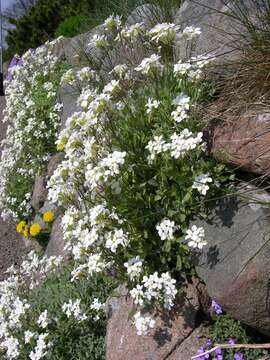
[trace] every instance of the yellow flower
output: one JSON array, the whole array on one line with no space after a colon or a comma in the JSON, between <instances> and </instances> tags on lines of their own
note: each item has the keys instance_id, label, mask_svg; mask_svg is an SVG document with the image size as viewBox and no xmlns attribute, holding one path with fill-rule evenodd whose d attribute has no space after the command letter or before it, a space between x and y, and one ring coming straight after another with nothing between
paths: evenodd
<instances>
[{"instance_id":1,"label":"yellow flower","mask_svg":"<svg viewBox=\"0 0 270 360\"><path fill-rule=\"evenodd\" d=\"M26 239L29 235L29 226L26 226L24 229L23 234L25 238L26 236Z\"/></svg>"},{"instance_id":2,"label":"yellow flower","mask_svg":"<svg viewBox=\"0 0 270 360\"><path fill-rule=\"evenodd\" d=\"M66 145L62 142L61 141L58 145L57 143L57 151L61 152L62 151L64 150L65 146Z\"/></svg>"},{"instance_id":3,"label":"yellow flower","mask_svg":"<svg viewBox=\"0 0 270 360\"><path fill-rule=\"evenodd\" d=\"M34 237L38 235L39 234L41 230L41 226L37 223L35 223L31 225L30 230L30 235Z\"/></svg>"},{"instance_id":4,"label":"yellow flower","mask_svg":"<svg viewBox=\"0 0 270 360\"><path fill-rule=\"evenodd\" d=\"M24 228L26 225L26 221L21 221L16 225L16 229L19 234L21 234L23 232Z\"/></svg>"},{"instance_id":5,"label":"yellow flower","mask_svg":"<svg viewBox=\"0 0 270 360\"><path fill-rule=\"evenodd\" d=\"M46 211L43 215L43 221L46 222L52 222L54 220L55 216L55 214L51 211Z\"/></svg>"}]
</instances>

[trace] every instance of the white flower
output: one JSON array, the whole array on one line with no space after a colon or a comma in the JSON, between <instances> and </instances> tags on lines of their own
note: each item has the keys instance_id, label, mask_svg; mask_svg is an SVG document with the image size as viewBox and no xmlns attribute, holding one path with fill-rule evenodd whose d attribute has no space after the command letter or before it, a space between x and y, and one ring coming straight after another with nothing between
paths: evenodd
<instances>
[{"instance_id":1,"label":"white flower","mask_svg":"<svg viewBox=\"0 0 270 360\"><path fill-rule=\"evenodd\" d=\"M94 299L91 305L90 304L90 309L95 311L97 313L94 317L94 321L98 321L100 318L100 312L105 310L105 304L101 303L98 298L94 298Z\"/></svg>"},{"instance_id":2,"label":"white flower","mask_svg":"<svg viewBox=\"0 0 270 360\"><path fill-rule=\"evenodd\" d=\"M201 29L198 27L191 26L187 26L183 31L181 35L181 37L182 37L188 40L191 40L198 37L201 33Z\"/></svg>"},{"instance_id":3,"label":"white flower","mask_svg":"<svg viewBox=\"0 0 270 360\"><path fill-rule=\"evenodd\" d=\"M174 233L177 228L175 224L175 222L165 218L157 225L156 224L156 228L161 239L162 240L172 240L174 237Z\"/></svg>"},{"instance_id":4,"label":"white flower","mask_svg":"<svg viewBox=\"0 0 270 360\"><path fill-rule=\"evenodd\" d=\"M176 25L171 23L160 23L162 24L158 24L148 32L151 38L151 41L153 41L157 43L169 44L175 40L176 32L178 29L179 31L179 26Z\"/></svg>"},{"instance_id":5,"label":"white flower","mask_svg":"<svg viewBox=\"0 0 270 360\"><path fill-rule=\"evenodd\" d=\"M194 225L191 227L192 228L187 230L185 238L186 240L190 240L188 242L188 246L192 248L196 248L200 249L204 248L202 247L208 244L207 243L204 239L205 235L204 229L202 227L198 227L195 225Z\"/></svg>"},{"instance_id":6,"label":"white flower","mask_svg":"<svg viewBox=\"0 0 270 360\"><path fill-rule=\"evenodd\" d=\"M121 18L119 15L113 16L115 15L111 15L104 21L104 25L108 31L113 31L118 30L121 26L122 23Z\"/></svg>"},{"instance_id":7,"label":"white flower","mask_svg":"<svg viewBox=\"0 0 270 360\"><path fill-rule=\"evenodd\" d=\"M145 75L146 75L153 72L162 72L163 70L163 66L160 62L161 57L159 55L153 54L148 58L144 58L139 66L135 67L135 71L140 72Z\"/></svg>"},{"instance_id":8,"label":"white flower","mask_svg":"<svg viewBox=\"0 0 270 360\"><path fill-rule=\"evenodd\" d=\"M146 145L146 149L150 152L150 159L153 160L154 160L157 154L159 154L167 149L165 142L162 135L158 136L154 136L154 139L149 141L147 147Z\"/></svg>"},{"instance_id":9,"label":"white flower","mask_svg":"<svg viewBox=\"0 0 270 360\"><path fill-rule=\"evenodd\" d=\"M108 48L110 44L109 43L108 38L104 35L94 34L89 44L89 46L93 46L97 48L104 49Z\"/></svg>"},{"instance_id":10,"label":"white flower","mask_svg":"<svg viewBox=\"0 0 270 360\"><path fill-rule=\"evenodd\" d=\"M148 316L143 316L142 317L140 312L137 312L134 316L135 321L134 321L137 332L137 335L147 335L150 329L154 328L156 322Z\"/></svg>"},{"instance_id":11,"label":"white flower","mask_svg":"<svg viewBox=\"0 0 270 360\"><path fill-rule=\"evenodd\" d=\"M44 329L48 326L49 322L48 315L48 311L46 310L42 312L39 317L37 321L38 325L42 328Z\"/></svg>"},{"instance_id":12,"label":"white flower","mask_svg":"<svg viewBox=\"0 0 270 360\"><path fill-rule=\"evenodd\" d=\"M136 23L134 24L126 27L120 32L120 36L118 35L116 39L116 40L120 41L122 39L130 40L131 42L135 40L140 35L144 33L145 27L144 23Z\"/></svg>"},{"instance_id":13,"label":"white flower","mask_svg":"<svg viewBox=\"0 0 270 360\"><path fill-rule=\"evenodd\" d=\"M6 354L8 359L15 359L20 355L19 350L19 342L16 338L11 336L7 336L1 343L0 346L4 349L6 350Z\"/></svg>"},{"instance_id":14,"label":"white flower","mask_svg":"<svg viewBox=\"0 0 270 360\"><path fill-rule=\"evenodd\" d=\"M179 63L174 64L174 73L178 75L187 75L189 71L192 66L190 63L182 63L182 61L177 62Z\"/></svg>"},{"instance_id":15,"label":"white flower","mask_svg":"<svg viewBox=\"0 0 270 360\"><path fill-rule=\"evenodd\" d=\"M142 306L144 302L144 299L145 295L143 289L143 285L141 285L137 284L136 287L131 290L130 289L130 294L133 299L135 304L138 305Z\"/></svg>"},{"instance_id":16,"label":"white flower","mask_svg":"<svg viewBox=\"0 0 270 360\"><path fill-rule=\"evenodd\" d=\"M210 187L209 187L208 183L210 183L213 181L211 177L209 177L209 174L202 174L196 177L195 178L192 187L193 189L197 189L199 193L203 194L201 195L206 195L206 194Z\"/></svg>"},{"instance_id":17,"label":"white flower","mask_svg":"<svg viewBox=\"0 0 270 360\"><path fill-rule=\"evenodd\" d=\"M167 145L171 153L171 156L177 159L184 156L187 152L194 149L199 145L202 143L202 139L203 133L199 132L196 136L187 129L185 129L179 134L174 133L171 137L171 143Z\"/></svg>"},{"instance_id":18,"label":"white flower","mask_svg":"<svg viewBox=\"0 0 270 360\"><path fill-rule=\"evenodd\" d=\"M109 95L113 96L119 92L120 88L120 82L117 80L113 80L105 86L103 90L104 93Z\"/></svg>"},{"instance_id":19,"label":"white flower","mask_svg":"<svg viewBox=\"0 0 270 360\"><path fill-rule=\"evenodd\" d=\"M151 98L148 98L147 104L146 105L146 109L147 107L146 113L149 114L151 113L153 109L157 109L159 107L160 103L160 101L155 100Z\"/></svg>"},{"instance_id":20,"label":"white flower","mask_svg":"<svg viewBox=\"0 0 270 360\"><path fill-rule=\"evenodd\" d=\"M30 360L39 360L43 358L47 355L48 351L48 350L52 345L53 344L49 342L49 343L45 341L47 339L48 335L48 333L44 333L46 334L40 334L37 340L37 342L34 350L31 351L29 355Z\"/></svg>"},{"instance_id":21,"label":"white flower","mask_svg":"<svg viewBox=\"0 0 270 360\"><path fill-rule=\"evenodd\" d=\"M67 316L69 319L72 315L78 322L83 321L87 319L87 315L81 311L80 304L81 300L79 299L75 299L77 300L73 301L70 299L68 303L64 303L62 306L62 310Z\"/></svg>"},{"instance_id":22,"label":"white flower","mask_svg":"<svg viewBox=\"0 0 270 360\"><path fill-rule=\"evenodd\" d=\"M77 75L79 80L82 82L88 82L93 80L94 81L98 80L99 78L96 72L89 67L85 67L79 70Z\"/></svg>"},{"instance_id":23,"label":"white flower","mask_svg":"<svg viewBox=\"0 0 270 360\"><path fill-rule=\"evenodd\" d=\"M27 331L26 330L24 334L25 340L25 344L31 343L30 342L33 337L35 337L35 333L32 332L28 330Z\"/></svg>"},{"instance_id":24,"label":"white flower","mask_svg":"<svg viewBox=\"0 0 270 360\"><path fill-rule=\"evenodd\" d=\"M120 65L116 65L110 73L116 76L117 78L122 79L129 79L130 77L130 75L128 71L128 66L125 64L118 64Z\"/></svg>"},{"instance_id":25,"label":"white flower","mask_svg":"<svg viewBox=\"0 0 270 360\"><path fill-rule=\"evenodd\" d=\"M187 111L189 110L190 106L190 97L187 96L183 94L181 94L175 98L172 104L177 106L176 110L171 113L171 115L174 121L179 123L185 119L187 118Z\"/></svg>"},{"instance_id":26,"label":"white flower","mask_svg":"<svg viewBox=\"0 0 270 360\"><path fill-rule=\"evenodd\" d=\"M110 249L113 253L115 253L119 245L121 245L124 247L126 247L128 243L128 236L124 232L122 229L116 229L116 230L109 232L106 239L106 245L105 243L106 248Z\"/></svg>"},{"instance_id":27,"label":"white flower","mask_svg":"<svg viewBox=\"0 0 270 360\"><path fill-rule=\"evenodd\" d=\"M132 281L141 274L142 270L143 260L138 256L135 257L130 259L129 258L128 262L125 262L124 265L127 269L128 276L129 276Z\"/></svg>"}]
</instances>

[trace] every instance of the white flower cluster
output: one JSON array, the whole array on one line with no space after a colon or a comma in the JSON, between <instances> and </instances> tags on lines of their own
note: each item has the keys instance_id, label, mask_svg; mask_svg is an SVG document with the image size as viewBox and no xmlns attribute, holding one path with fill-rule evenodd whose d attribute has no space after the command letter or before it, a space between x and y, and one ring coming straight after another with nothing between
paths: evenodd
<instances>
[{"instance_id":1,"label":"white flower cluster","mask_svg":"<svg viewBox=\"0 0 270 360\"><path fill-rule=\"evenodd\" d=\"M197 81L201 79L203 73L203 69L216 59L215 58L214 56L210 54L206 55L199 55L195 57L191 57L189 61L185 62L180 61L174 65L174 72L176 76L180 77L187 76L187 78L191 81Z\"/></svg>"},{"instance_id":2,"label":"white flower cluster","mask_svg":"<svg viewBox=\"0 0 270 360\"><path fill-rule=\"evenodd\" d=\"M48 318L48 313L47 309L43 311L40 315L37 321L38 325L43 329L45 329L47 327L50 322L50 320Z\"/></svg>"},{"instance_id":3,"label":"white flower cluster","mask_svg":"<svg viewBox=\"0 0 270 360\"><path fill-rule=\"evenodd\" d=\"M196 225L192 225L190 229L187 230L186 234L185 239L188 240L188 246L195 249L197 248L201 250L206 244L207 246L207 242L205 239L205 233L203 228L201 227L197 227Z\"/></svg>"},{"instance_id":4,"label":"white flower cluster","mask_svg":"<svg viewBox=\"0 0 270 360\"><path fill-rule=\"evenodd\" d=\"M125 262L124 265L127 269L127 273L131 281L132 281L139 277L143 270L142 265L143 267L143 260L138 256L135 257L130 259L129 258L128 262Z\"/></svg>"},{"instance_id":5,"label":"white flower cluster","mask_svg":"<svg viewBox=\"0 0 270 360\"><path fill-rule=\"evenodd\" d=\"M154 140L150 140L146 148L150 153L150 159L153 160L155 159L157 154L159 154L163 152L170 151L171 156L176 159L182 157L189 151L194 149L198 146L203 144L202 139L203 133L200 132L195 135L186 128L179 133L181 134L174 133L171 137L171 143L166 143L162 136L154 136Z\"/></svg>"},{"instance_id":6,"label":"white flower cluster","mask_svg":"<svg viewBox=\"0 0 270 360\"><path fill-rule=\"evenodd\" d=\"M161 73L163 71L164 67L160 62L161 56L160 56L156 54L153 54L148 58L143 59L141 63L136 68L135 66L135 71L139 72L145 75L153 74L157 73Z\"/></svg>"},{"instance_id":7,"label":"white flower cluster","mask_svg":"<svg viewBox=\"0 0 270 360\"><path fill-rule=\"evenodd\" d=\"M167 45L172 43L175 39L176 35L180 28L180 27L172 23L160 23L162 24L158 24L153 28L149 31L149 33L151 40L152 41L163 44Z\"/></svg>"},{"instance_id":8,"label":"white flower cluster","mask_svg":"<svg viewBox=\"0 0 270 360\"><path fill-rule=\"evenodd\" d=\"M154 110L152 109L158 109L159 105L160 105L160 101L155 100L151 98L148 98L148 100L146 106L146 113L149 114Z\"/></svg>"},{"instance_id":9,"label":"white flower cluster","mask_svg":"<svg viewBox=\"0 0 270 360\"><path fill-rule=\"evenodd\" d=\"M175 222L168 219L163 219L156 227L156 228L161 239L162 240L172 240L174 237L174 233L177 228L177 227L175 224Z\"/></svg>"},{"instance_id":10,"label":"white flower cluster","mask_svg":"<svg viewBox=\"0 0 270 360\"><path fill-rule=\"evenodd\" d=\"M180 94L173 102L173 104L176 105L176 110L174 110L171 114L172 117L175 122L179 123L186 119L188 115L187 113L190 107L190 97L187 96L183 94Z\"/></svg>"},{"instance_id":11,"label":"white flower cluster","mask_svg":"<svg viewBox=\"0 0 270 360\"><path fill-rule=\"evenodd\" d=\"M70 299L68 303L64 303L62 306L62 309L68 318L73 317L78 321L83 321L87 319L87 315L86 314L82 312L80 305L81 301L80 299L75 299L77 300L73 301Z\"/></svg>"},{"instance_id":12,"label":"white flower cluster","mask_svg":"<svg viewBox=\"0 0 270 360\"><path fill-rule=\"evenodd\" d=\"M135 24L128 26L122 29L118 36L116 38L117 41L126 40L133 42L141 35L143 35L145 31L145 27L144 23L135 23Z\"/></svg>"},{"instance_id":13,"label":"white flower cluster","mask_svg":"<svg viewBox=\"0 0 270 360\"><path fill-rule=\"evenodd\" d=\"M195 178L193 183L192 188L197 190L200 194L205 195L209 189L210 188L208 184L213 182L212 178L208 175L210 174L202 174L196 177Z\"/></svg>"},{"instance_id":14,"label":"white flower cluster","mask_svg":"<svg viewBox=\"0 0 270 360\"><path fill-rule=\"evenodd\" d=\"M49 334L47 333L43 333L45 334L40 334L37 338L36 345L34 349L34 350L31 351L29 355L30 360L39 360L45 357L46 357L47 354L49 349L53 344L47 340Z\"/></svg>"},{"instance_id":15,"label":"white flower cluster","mask_svg":"<svg viewBox=\"0 0 270 360\"><path fill-rule=\"evenodd\" d=\"M94 298L94 299L91 305L90 304L90 309L94 311L95 312L94 321L98 321L100 318L100 313L105 310L105 304L101 303L98 298Z\"/></svg>"},{"instance_id":16,"label":"white flower cluster","mask_svg":"<svg viewBox=\"0 0 270 360\"><path fill-rule=\"evenodd\" d=\"M11 217L16 219L20 217L27 217L31 212L31 206L30 202L32 186L36 175L42 168L51 155L51 151L48 144L55 139L60 123L60 117L61 105L57 103L57 84L55 76L59 70L58 68L59 60L53 53L54 45L61 40L55 40L54 42L48 43L34 50L30 50L21 57L20 64L11 69L13 78L11 81L6 81L6 105L4 121L8 123L6 139L2 143L2 152L0 166L0 207L3 218ZM19 185L11 184L19 177L17 181L29 184L29 190L17 196L19 189ZM45 107L42 101L51 105ZM37 91L40 91L37 97Z\"/></svg>"},{"instance_id":17,"label":"white flower cluster","mask_svg":"<svg viewBox=\"0 0 270 360\"><path fill-rule=\"evenodd\" d=\"M134 316L134 323L137 331L137 335L141 336L142 335L147 335L150 329L154 328L155 324L155 320L151 319L151 317L147 316L142 316L140 312L137 312Z\"/></svg>"},{"instance_id":18,"label":"white flower cluster","mask_svg":"<svg viewBox=\"0 0 270 360\"><path fill-rule=\"evenodd\" d=\"M171 277L169 273L162 273L159 278L157 271L155 273L148 276L144 276L141 285L138 285L129 292L134 300L134 303L142 306L146 302L157 301L163 303L164 307L168 309L172 308L174 304L173 301L177 293L175 285L177 281Z\"/></svg>"}]
</instances>

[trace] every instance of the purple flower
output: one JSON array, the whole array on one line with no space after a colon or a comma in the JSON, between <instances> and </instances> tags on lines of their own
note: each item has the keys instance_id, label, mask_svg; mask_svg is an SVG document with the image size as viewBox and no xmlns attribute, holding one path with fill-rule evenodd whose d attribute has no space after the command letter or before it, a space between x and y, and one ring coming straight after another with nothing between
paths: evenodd
<instances>
[{"instance_id":1,"label":"purple flower","mask_svg":"<svg viewBox=\"0 0 270 360\"><path fill-rule=\"evenodd\" d=\"M218 356L212 359L214 360L223 360L223 356L221 355L216 355Z\"/></svg>"},{"instance_id":2,"label":"purple flower","mask_svg":"<svg viewBox=\"0 0 270 360\"><path fill-rule=\"evenodd\" d=\"M214 311L217 315L221 315L223 312L223 311L220 305L214 300L212 300L212 304L211 305Z\"/></svg>"},{"instance_id":3,"label":"purple flower","mask_svg":"<svg viewBox=\"0 0 270 360\"><path fill-rule=\"evenodd\" d=\"M197 358L197 360L205 360L209 359L210 355L208 354L204 355L203 355ZM202 347L198 349L198 354L203 354L205 351L206 350Z\"/></svg>"},{"instance_id":4,"label":"purple flower","mask_svg":"<svg viewBox=\"0 0 270 360\"><path fill-rule=\"evenodd\" d=\"M215 351L215 352L217 355L221 355L222 353L222 349L221 348L217 348Z\"/></svg>"},{"instance_id":5,"label":"purple flower","mask_svg":"<svg viewBox=\"0 0 270 360\"><path fill-rule=\"evenodd\" d=\"M22 61L16 54L12 59L8 67L8 71L7 78L5 78L9 81L13 80L13 75L12 77L11 69L15 66L20 66L22 65Z\"/></svg>"},{"instance_id":6,"label":"purple flower","mask_svg":"<svg viewBox=\"0 0 270 360\"><path fill-rule=\"evenodd\" d=\"M242 353L236 353L234 356L234 360L244 360L244 357Z\"/></svg>"},{"instance_id":7,"label":"purple flower","mask_svg":"<svg viewBox=\"0 0 270 360\"><path fill-rule=\"evenodd\" d=\"M228 343L232 345L234 345L236 342L237 341L233 338L229 338Z\"/></svg>"},{"instance_id":8,"label":"purple flower","mask_svg":"<svg viewBox=\"0 0 270 360\"><path fill-rule=\"evenodd\" d=\"M211 339L208 339L206 345L208 347L212 347L213 345L213 343Z\"/></svg>"}]
</instances>

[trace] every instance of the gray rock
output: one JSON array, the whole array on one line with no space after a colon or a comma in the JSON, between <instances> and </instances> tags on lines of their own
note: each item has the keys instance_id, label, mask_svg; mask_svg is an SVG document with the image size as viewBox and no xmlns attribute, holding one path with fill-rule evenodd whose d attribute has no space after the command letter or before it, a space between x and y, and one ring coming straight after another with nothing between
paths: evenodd
<instances>
[{"instance_id":1,"label":"gray rock","mask_svg":"<svg viewBox=\"0 0 270 360\"><path fill-rule=\"evenodd\" d=\"M65 128L66 121L74 112L78 111L82 110L81 109L79 105L77 105L77 100L80 93L79 88L78 90L75 86L65 85L61 85L59 91L59 101L62 103L63 107L61 115L61 129Z\"/></svg>"},{"instance_id":2,"label":"gray rock","mask_svg":"<svg viewBox=\"0 0 270 360\"><path fill-rule=\"evenodd\" d=\"M131 12L127 19L126 24L128 26L133 25L136 23L144 23L145 27L150 29L152 27L161 20L161 23L163 19L160 19L162 11L161 9L156 6L152 4L145 4L137 7Z\"/></svg>"},{"instance_id":3,"label":"gray rock","mask_svg":"<svg viewBox=\"0 0 270 360\"><path fill-rule=\"evenodd\" d=\"M49 179L53 174L55 170L56 170L58 166L62 161L64 158L64 153L62 152L60 152L53 155L52 156L49 161L47 167L47 174L46 174ZM66 106L64 107L67 107L67 104L65 104ZM68 109L65 110L68 112ZM71 109L70 110L71 112Z\"/></svg>"},{"instance_id":4,"label":"gray rock","mask_svg":"<svg viewBox=\"0 0 270 360\"><path fill-rule=\"evenodd\" d=\"M187 42L182 39L177 40L175 48L175 56L177 60L182 59L189 58L191 53L192 55L205 54L214 54L217 58L216 63L220 65L226 63L230 63L238 60L241 55L237 45L240 41L242 42L244 38L243 36L246 32L242 25L241 25L231 17L227 15L230 11L229 9L232 5L232 1L216 0L197 0L199 1L186 0L179 10L176 14L174 20L176 24L180 25L182 30L187 26L195 26L200 28L202 33L199 39L194 47L187 46Z\"/></svg>"},{"instance_id":5,"label":"gray rock","mask_svg":"<svg viewBox=\"0 0 270 360\"><path fill-rule=\"evenodd\" d=\"M225 198L218 203L207 220L197 220L195 225L204 227L208 244L199 256L196 268L198 274L206 284L209 295L219 303L230 315L263 333L270 335L270 287L269 283L270 265L270 206L270 194L251 186L244 184L242 188L237 190L238 196Z\"/></svg>"},{"instance_id":6,"label":"gray rock","mask_svg":"<svg viewBox=\"0 0 270 360\"><path fill-rule=\"evenodd\" d=\"M65 254L64 248L65 244L64 238L63 237L63 233L61 225L62 217L58 216L54 222L52 228L50 239L45 252L45 255L50 256L64 256Z\"/></svg>"},{"instance_id":7,"label":"gray rock","mask_svg":"<svg viewBox=\"0 0 270 360\"><path fill-rule=\"evenodd\" d=\"M64 49L66 58L68 63L74 67L90 66L91 62L98 63L102 62L103 52L90 45L89 46L90 42L94 35L102 35L104 32L104 28L101 24L88 32L78 35L70 39L64 45Z\"/></svg>"},{"instance_id":8,"label":"gray rock","mask_svg":"<svg viewBox=\"0 0 270 360\"><path fill-rule=\"evenodd\" d=\"M37 211L41 208L45 201L47 197L47 191L45 183L45 177L43 176L37 176L35 180L35 182L32 196L31 203L32 207Z\"/></svg>"},{"instance_id":9,"label":"gray rock","mask_svg":"<svg viewBox=\"0 0 270 360\"><path fill-rule=\"evenodd\" d=\"M204 347L206 345L207 341L210 337L210 332L208 327L204 325L201 325L195 329L177 348L167 359L168 360L186 360L198 354L198 350L200 347Z\"/></svg>"}]
</instances>

